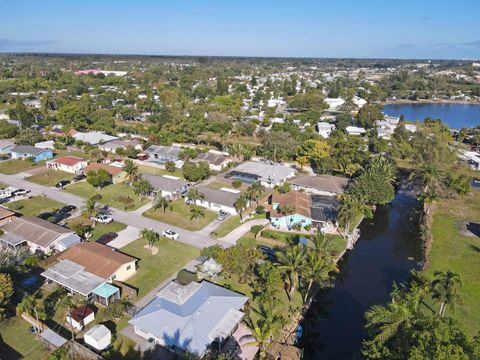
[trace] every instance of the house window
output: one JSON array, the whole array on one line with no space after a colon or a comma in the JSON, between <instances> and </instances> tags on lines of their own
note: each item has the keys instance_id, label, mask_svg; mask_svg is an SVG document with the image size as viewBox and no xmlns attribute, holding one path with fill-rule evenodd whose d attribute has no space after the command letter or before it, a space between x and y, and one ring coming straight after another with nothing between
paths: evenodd
<instances>
[{"instance_id":1,"label":"house window","mask_svg":"<svg viewBox=\"0 0 480 360\"><path fill-rule=\"evenodd\" d=\"M126 268L126 270L130 270L131 269L131 265L128 265Z\"/></svg>"}]
</instances>

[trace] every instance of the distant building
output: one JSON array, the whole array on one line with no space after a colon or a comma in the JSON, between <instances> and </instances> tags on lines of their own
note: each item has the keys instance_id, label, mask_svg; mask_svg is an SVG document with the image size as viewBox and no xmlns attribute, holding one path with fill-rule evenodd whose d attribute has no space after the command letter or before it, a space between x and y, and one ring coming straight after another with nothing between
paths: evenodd
<instances>
[{"instance_id":1,"label":"distant building","mask_svg":"<svg viewBox=\"0 0 480 360\"><path fill-rule=\"evenodd\" d=\"M218 152L209 151L211 152L201 153L195 158L190 161L195 163L204 161L208 163L210 170L220 172L224 170L230 162L232 162L231 158L228 155Z\"/></svg>"},{"instance_id":2,"label":"distant building","mask_svg":"<svg viewBox=\"0 0 480 360\"><path fill-rule=\"evenodd\" d=\"M53 140L46 140L48 141L39 142L35 143L34 146L41 149L49 149L54 150L54 144L55 144Z\"/></svg>"},{"instance_id":3,"label":"distant building","mask_svg":"<svg viewBox=\"0 0 480 360\"><path fill-rule=\"evenodd\" d=\"M90 171L98 171L96 170L102 169L106 170L112 177L112 182L115 184L122 182L126 180L127 176L126 172L120 167L113 166L111 165L92 162L84 169L84 172L87 173Z\"/></svg>"},{"instance_id":4,"label":"distant building","mask_svg":"<svg viewBox=\"0 0 480 360\"><path fill-rule=\"evenodd\" d=\"M171 161L175 163L177 167L180 167L182 163L178 156L182 148L175 146L152 145L144 151L148 156L149 161L155 162L157 163L164 164L169 161Z\"/></svg>"},{"instance_id":5,"label":"distant building","mask_svg":"<svg viewBox=\"0 0 480 360\"><path fill-rule=\"evenodd\" d=\"M102 132L97 131L83 132L79 132L75 130L73 130L68 133L77 141L81 141L88 144L95 145L118 139L118 137L109 135Z\"/></svg>"},{"instance_id":6,"label":"distant building","mask_svg":"<svg viewBox=\"0 0 480 360\"><path fill-rule=\"evenodd\" d=\"M337 109L345 103L345 100L341 98L327 98L323 101L329 106L329 110L335 110Z\"/></svg>"},{"instance_id":7,"label":"distant building","mask_svg":"<svg viewBox=\"0 0 480 360\"><path fill-rule=\"evenodd\" d=\"M117 140L112 140L99 145L99 149L103 151L111 152L112 153L116 153L118 149L123 148L121 149L125 149L130 146L137 150L142 150L142 144L140 141L133 139L115 139Z\"/></svg>"},{"instance_id":8,"label":"distant building","mask_svg":"<svg viewBox=\"0 0 480 360\"><path fill-rule=\"evenodd\" d=\"M91 74L95 75L102 74L106 76L112 75L113 76L117 76L121 77L124 76L129 72L125 71L106 70L102 69L84 69L86 70L81 70L75 71L76 76L77 75L87 75Z\"/></svg>"},{"instance_id":9,"label":"distant building","mask_svg":"<svg viewBox=\"0 0 480 360\"><path fill-rule=\"evenodd\" d=\"M325 122L318 122L317 125L317 130L320 136L321 136L326 139L327 137L328 139L330 135L333 130L335 130L336 126L333 124Z\"/></svg>"},{"instance_id":10,"label":"distant building","mask_svg":"<svg viewBox=\"0 0 480 360\"><path fill-rule=\"evenodd\" d=\"M348 135L353 135L358 136L363 135L367 132L366 131L364 128L355 126L349 126L345 129Z\"/></svg>"},{"instance_id":11,"label":"distant building","mask_svg":"<svg viewBox=\"0 0 480 360\"><path fill-rule=\"evenodd\" d=\"M274 164L274 165L258 162L247 161L230 170L224 177L234 180L239 180L246 183L252 183L258 180L264 187L271 188L284 183L288 179L295 175L295 169L287 166Z\"/></svg>"},{"instance_id":12,"label":"distant building","mask_svg":"<svg viewBox=\"0 0 480 360\"><path fill-rule=\"evenodd\" d=\"M344 193L349 183L349 179L347 178L329 175L301 175L293 178L288 182L292 184L293 190L302 190L312 194L324 195L333 196Z\"/></svg>"},{"instance_id":13,"label":"distant building","mask_svg":"<svg viewBox=\"0 0 480 360\"><path fill-rule=\"evenodd\" d=\"M154 193L160 194L163 197L174 199L185 195L188 190L189 185L188 182L177 177L167 175L161 176L154 175L148 174L142 174L142 178L150 182L154 189Z\"/></svg>"},{"instance_id":14,"label":"distant building","mask_svg":"<svg viewBox=\"0 0 480 360\"><path fill-rule=\"evenodd\" d=\"M33 146L23 145L12 147L11 152L11 157L14 159L24 160L30 158L32 158L34 162L38 162L43 160L47 160L53 158L53 151L50 149L43 149L37 148Z\"/></svg>"},{"instance_id":15,"label":"distant building","mask_svg":"<svg viewBox=\"0 0 480 360\"><path fill-rule=\"evenodd\" d=\"M11 140L7 139L0 139L0 154L10 154L12 149L15 147L15 143Z\"/></svg>"}]
</instances>

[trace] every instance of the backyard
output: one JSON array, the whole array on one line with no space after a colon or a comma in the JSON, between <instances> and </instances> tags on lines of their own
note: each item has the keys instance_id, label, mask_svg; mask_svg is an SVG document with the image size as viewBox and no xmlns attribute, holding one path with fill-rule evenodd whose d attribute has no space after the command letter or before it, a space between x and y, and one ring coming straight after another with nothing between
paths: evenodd
<instances>
[{"instance_id":1,"label":"backyard","mask_svg":"<svg viewBox=\"0 0 480 360\"><path fill-rule=\"evenodd\" d=\"M151 166L140 164L138 164L138 168L139 174L149 174L156 175L160 176L165 175L175 176L183 179L183 173L181 169L176 168L174 172L172 173L168 172L167 170Z\"/></svg>"},{"instance_id":2,"label":"backyard","mask_svg":"<svg viewBox=\"0 0 480 360\"><path fill-rule=\"evenodd\" d=\"M160 221L192 231L200 230L203 228L215 219L217 215L215 212L202 208L206 215L197 219L190 219L190 207L184 203L183 199L179 199L172 202L172 210L167 208L165 212L161 209L156 210L150 209L143 213L143 216Z\"/></svg>"},{"instance_id":3,"label":"backyard","mask_svg":"<svg viewBox=\"0 0 480 360\"><path fill-rule=\"evenodd\" d=\"M144 247L147 243L142 239L138 239L121 249L122 252L130 255L139 258L137 273L132 278L128 279L127 283L139 289L139 298L141 298L172 275L183 268L188 262L199 256L199 250L195 248L161 237L154 247L158 248L158 253L153 255L151 250Z\"/></svg>"},{"instance_id":4,"label":"backyard","mask_svg":"<svg viewBox=\"0 0 480 360\"><path fill-rule=\"evenodd\" d=\"M31 198L27 199L20 200L12 202L6 204L7 207L12 210L20 213L26 216L37 216L42 213L49 212L56 210L64 206L64 204L49 198L40 196L36 196Z\"/></svg>"},{"instance_id":5,"label":"backyard","mask_svg":"<svg viewBox=\"0 0 480 360\"><path fill-rule=\"evenodd\" d=\"M71 180L74 175L68 172L51 170L47 170L45 171L26 178L26 180L33 182L37 184L52 187L56 185L59 181L64 180Z\"/></svg>"},{"instance_id":6,"label":"backyard","mask_svg":"<svg viewBox=\"0 0 480 360\"><path fill-rule=\"evenodd\" d=\"M479 305L480 299L480 264L479 260L480 250L480 189L473 189L470 193L464 197L453 199L448 199L440 201L437 206L433 218L432 231L433 241L428 272L432 277L435 271L450 271L460 274L462 285L460 293L463 301L455 305L455 311L447 307L447 315L458 319L464 326L470 335L475 336L480 330L480 309Z\"/></svg>"},{"instance_id":7,"label":"backyard","mask_svg":"<svg viewBox=\"0 0 480 360\"><path fill-rule=\"evenodd\" d=\"M116 208L123 210L135 210L149 202L148 198L140 198L140 196L136 195L131 187L126 184L111 184L97 191L98 190L86 182L82 181L65 187L65 191L66 191L84 198L88 198L95 194L101 195L101 199L97 202Z\"/></svg>"},{"instance_id":8,"label":"backyard","mask_svg":"<svg viewBox=\"0 0 480 360\"><path fill-rule=\"evenodd\" d=\"M36 163L28 160L24 160L10 159L11 160L1 161L0 164L0 173L11 175L26 171L38 167L45 166L45 161L41 161Z\"/></svg>"}]
</instances>

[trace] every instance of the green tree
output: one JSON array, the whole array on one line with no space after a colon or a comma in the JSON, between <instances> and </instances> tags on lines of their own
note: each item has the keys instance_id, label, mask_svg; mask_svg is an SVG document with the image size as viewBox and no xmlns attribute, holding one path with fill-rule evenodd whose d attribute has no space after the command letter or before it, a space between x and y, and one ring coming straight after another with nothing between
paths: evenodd
<instances>
[{"instance_id":1,"label":"green tree","mask_svg":"<svg viewBox=\"0 0 480 360\"><path fill-rule=\"evenodd\" d=\"M104 169L99 169L97 170L91 170L87 172L87 182L91 185L97 188L101 188L111 183L112 181L112 176Z\"/></svg>"},{"instance_id":2,"label":"green tree","mask_svg":"<svg viewBox=\"0 0 480 360\"><path fill-rule=\"evenodd\" d=\"M434 275L434 279L432 282L432 287L431 291L433 300L439 303L439 315L444 317L447 304L453 309L455 304L461 301L461 297L459 293L460 288L462 285L459 274L448 271L444 272L440 271L435 271Z\"/></svg>"},{"instance_id":3,"label":"green tree","mask_svg":"<svg viewBox=\"0 0 480 360\"><path fill-rule=\"evenodd\" d=\"M300 274L304 265L305 259L306 254L305 249L302 245L292 245L294 246L289 246L276 253L280 270L285 274L288 280L289 291L287 293L290 301L292 301L294 296L295 291L298 287Z\"/></svg>"},{"instance_id":4,"label":"green tree","mask_svg":"<svg viewBox=\"0 0 480 360\"><path fill-rule=\"evenodd\" d=\"M98 204L97 206L96 197L92 196L90 197L84 201L84 203L82 207L82 215L86 217L87 218L94 218L99 214L100 210Z\"/></svg>"},{"instance_id":5,"label":"green tree","mask_svg":"<svg viewBox=\"0 0 480 360\"><path fill-rule=\"evenodd\" d=\"M242 194L235 200L234 204L233 204L236 210L239 214L240 218L240 220L243 220L243 212L247 206L248 202L248 201L244 195Z\"/></svg>"},{"instance_id":6,"label":"green tree","mask_svg":"<svg viewBox=\"0 0 480 360\"><path fill-rule=\"evenodd\" d=\"M163 209L164 214L166 211L166 209L172 210L172 206L171 201L167 197L163 197L160 192L155 197L153 203L153 209L155 210L159 209Z\"/></svg>"},{"instance_id":7,"label":"green tree","mask_svg":"<svg viewBox=\"0 0 480 360\"><path fill-rule=\"evenodd\" d=\"M191 220L195 219L198 225L199 218L201 218L205 217L205 210L201 207L197 205L193 204L190 207L190 220Z\"/></svg>"},{"instance_id":8,"label":"green tree","mask_svg":"<svg viewBox=\"0 0 480 360\"><path fill-rule=\"evenodd\" d=\"M159 238L160 238L159 234L152 229L144 229L140 231L140 238L144 240L147 244L150 250L151 249L152 249L156 242L158 242Z\"/></svg>"},{"instance_id":9,"label":"green tree","mask_svg":"<svg viewBox=\"0 0 480 360\"><path fill-rule=\"evenodd\" d=\"M144 179L141 179L136 181L131 185L135 194L140 195L141 198L148 196L153 190L153 186L152 185L148 180Z\"/></svg>"},{"instance_id":10,"label":"green tree","mask_svg":"<svg viewBox=\"0 0 480 360\"><path fill-rule=\"evenodd\" d=\"M361 108L360 108L356 116L356 120L361 127L368 128L372 128L374 125L376 120L383 120L382 106L376 105L367 104Z\"/></svg>"},{"instance_id":11,"label":"green tree","mask_svg":"<svg viewBox=\"0 0 480 360\"><path fill-rule=\"evenodd\" d=\"M137 180L139 171L138 167L133 160L129 159L128 159L124 161L124 164L123 171L125 171L128 177L130 184L131 184Z\"/></svg>"},{"instance_id":12,"label":"green tree","mask_svg":"<svg viewBox=\"0 0 480 360\"><path fill-rule=\"evenodd\" d=\"M196 202L202 200L205 198L205 195L202 193L196 188L192 188L188 191L187 195L187 199L193 203L194 204L198 203Z\"/></svg>"},{"instance_id":13,"label":"green tree","mask_svg":"<svg viewBox=\"0 0 480 360\"><path fill-rule=\"evenodd\" d=\"M12 296L13 296L14 292L13 282L10 276L10 275L4 273L0 273L0 319L3 318L5 310L5 306L9 303Z\"/></svg>"},{"instance_id":14,"label":"green tree","mask_svg":"<svg viewBox=\"0 0 480 360\"><path fill-rule=\"evenodd\" d=\"M167 161L165 164L165 169L170 173L174 173L176 169L175 162L171 161Z\"/></svg>"}]
</instances>

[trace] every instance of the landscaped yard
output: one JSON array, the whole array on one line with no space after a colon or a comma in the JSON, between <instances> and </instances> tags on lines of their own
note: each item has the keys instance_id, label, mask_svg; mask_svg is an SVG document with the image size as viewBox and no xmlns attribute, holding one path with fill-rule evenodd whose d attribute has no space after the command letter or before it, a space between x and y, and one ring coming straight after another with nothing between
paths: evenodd
<instances>
[{"instance_id":1,"label":"landscaped yard","mask_svg":"<svg viewBox=\"0 0 480 360\"><path fill-rule=\"evenodd\" d=\"M225 219L212 233L211 235L217 238L220 238L225 236L228 234L243 223L240 219L240 215L236 215L234 216L230 216ZM254 213L253 217L249 218L246 222L256 219L260 219L265 218L265 214L258 214Z\"/></svg>"},{"instance_id":2,"label":"landscaped yard","mask_svg":"<svg viewBox=\"0 0 480 360\"><path fill-rule=\"evenodd\" d=\"M7 346L0 346L0 359L18 359L20 358L33 360L36 359L41 359L49 354L49 350L37 340L35 335L30 330L31 325L16 315L15 317L8 318L0 322L0 335L3 341Z\"/></svg>"},{"instance_id":3,"label":"landscaped yard","mask_svg":"<svg viewBox=\"0 0 480 360\"><path fill-rule=\"evenodd\" d=\"M6 204L7 207L12 210L20 213L26 216L37 216L42 213L46 212L50 212L59 209L64 206L64 204L49 198L40 196L36 196L29 199L25 199L12 202Z\"/></svg>"},{"instance_id":4,"label":"landscaped yard","mask_svg":"<svg viewBox=\"0 0 480 360\"><path fill-rule=\"evenodd\" d=\"M205 216L197 219L190 220L190 206L186 205L182 199L179 199L171 203L172 207L172 210L166 209L165 213L162 208L157 210L150 209L143 213L143 216L167 223L176 226L193 231L199 230L203 228L215 219L217 215L215 212L202 208L205 212Z\"/></svg>"},{"instance_id":5,"label":"landscaped yard","mask_svg":"<svg viewBox=\"0 0 480 360\"><path fill-rule=\"evenodd\" d=\"M140 174L146 173L147 174L157 175L159 176L166 175L175 176L183 179L183 173L181 169L175 168L175 172L171 173L164 169L159 168L151 166L140 164L138 164L138 169Z\"/></svg>"},{"instance_id":6,"label":"landscaped yard","mask_svg":"<svg viewBox=\"0 0 480 360\"><path fill-rule=\"evenodd\" d=\"M435 271L450 271L460 274L463 285L460 292L463 299L461 303L455 306L455 312L447 306L446 315L456 318L463 324L470 335L477 335L480 330L480 255L480 235L471 233L466 228L466 224L477 224L477 229L480 222L480 190L474 188L471 193L460 199L449 199L440 201L434 214L432 227L433 241L428 272L432 276Z\"/></svg>"},{"instance_id":7,"label":"landscaped yard","mask_svg":"<svg viewBox=\"0 0 480 360\"><path fill-rule=\"evenodd\" d=\"M11 160L1 161L0 164L0 173L5 173L3 174L11 175L26 171L38 167L45 166L45 161L42 161L35 163L28 160L24 160L10 159Z\"/></svg>"},{"instance_id":8,"label":"landscaped yard","mask_svg":"<svg viewBox=\"0 0 480 360\"><path fill-rule=\"evenodd\" d=\"M120 250L132 256L139 258L137 273L131 278L127 280L127 283L139 289L139 298L141 298L176 272L180 270L190 261L199 256L199 250L181 243L161 237L155 245L158 249L158 253L153 256L151 250L143 247L147 244L143 239L138 239Z\"/></svg>"},{"instance_id":9,"label":"landscaped yard","mask_svg":"<svg viewBox=\"0 0 480 360\"><path fill-rule=\"evenodd\" d=\"M26 178L26 180L42 185L52 187L56 185L59 181L64 180L71 180L74 175L68 172L51 170L47 170L47 171L40 173L34 175Z\"/></svg>"},{"instance_id":10,"label":"landscaped yard","mask_svg":"<svg viewBox=\"0 0 480 360\"><path fill-rule=\"evenodd\" d=\"M134 210L149 202L147 198L140 199L140 197L135 194L130 186L126 184L113 184L105 187L98 191L92 186L86 182L82 181L74 184L69 185L64 189L69 192L82 197L86 199L95 194L99 194L102 198L97 202L104 204L123 210Z\"/></svg>"}]
</instances>

